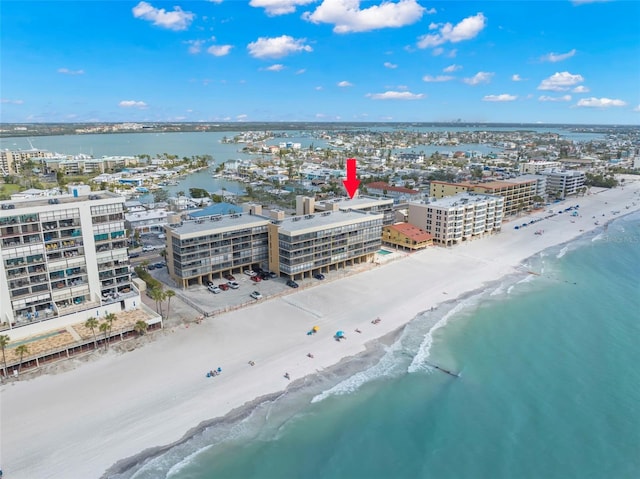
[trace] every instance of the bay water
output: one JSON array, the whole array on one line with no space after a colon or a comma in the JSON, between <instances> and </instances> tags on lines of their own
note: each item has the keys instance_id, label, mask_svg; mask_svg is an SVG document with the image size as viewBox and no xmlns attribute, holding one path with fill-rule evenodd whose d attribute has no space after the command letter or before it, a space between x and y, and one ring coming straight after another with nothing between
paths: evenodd
<instances>
[{"instance_id":1,"label":"bay water","mask_svg":"<svg viewBox=\"0 0 640 479\"><path fill-rule=\"evenodd\" d=\"M419 313L406 327L364 354L292 386L286 393L262 400L200 430L190 438L113 476L139 479L163 477L186 479L233 478L492 478L580 478L609 479L640 478L640 270L640 213L617 219L605 229L584 236L574 242L549 249L527 260L527 268L541 275L511 276L434 310ZM457 378L436 369L434 365L461 375Z\"/></svg>"}]
</instances>

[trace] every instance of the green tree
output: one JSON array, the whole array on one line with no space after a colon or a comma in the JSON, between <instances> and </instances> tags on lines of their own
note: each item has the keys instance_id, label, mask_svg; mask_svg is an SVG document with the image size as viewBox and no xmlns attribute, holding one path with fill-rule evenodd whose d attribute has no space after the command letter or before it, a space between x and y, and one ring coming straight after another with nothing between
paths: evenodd
<instances>
[{"instance_id":1,"label":"green tree","mask_svg":"<svg viewBox=\"0 0 640 479\"><path fill-rule=\"evenodd\" d=\"M22 344L18 346L17 346L15 350L16 353L19 354L19 360L18 373L20 373L24 355L29 354L29 349L26 344Z\"/></svg>"},{"instance_id":2,"label":"green tree","mask_svg":"<svg viewBox=\"0 0 640 479\"><path fill-rule=\"evenodd\" d=\"M164 299L165 296L161 286L156 288L152 288L150 291L150 297L155 301L156 305L156 310L162 317L162 311L161 304Z\"/></svg>"},{"instance_id":3,"label":"green tree","mask_svg":"<svg viewBox=\"0 0 640 479\"><path fill-rule=\"evenodd\" d=\"M170 289L165 292L165 296L168 302L167 317L167 319L169 319L170 313L170 308L171 298L175 296L176 296L176 294L174 290L173 290Z\"/></svg>"},{"instance_id":4,"label":"green tree","mask_svg":"<svg viewBox=\"0 0 640 479\"><path fill-rule=\"evenodd\" d=\"M96 333L95 329L99 326L98 320L94 317L91 317L86 320L85 324L85 327L91 330L93 334L94 338L94 348L97 348L97 342Z\"/></svg>"},{"instance_id":5,"label":"green tree","mask_svg":"<svg viewBox=\"0 0 640 479\"><path fill-rule=\"evenodd\" d=\"M153 192L154 202L158 203L165 202L168 200L169 196L168 192L166 189L160 188Z\"/></svg>"},{"instance_id":6,"label":"green tree","mask_svg":"<svg viewBox=\"0 0 640 479\"><path fill-rule=\"evenodd\" d=\"M10 337L7 335L2 334L4 335L0 335L0 348L2 352L3 361L4 373L5 378L7 375L7 367L6 362L5 349L8 345L10 341Z\"/></svg>"},{"instance_id":7,"label":"green tree","mask_svg":"<svg viewBox=\"0 0 640 479\"><path fill-rule=\"evenodd\" d=\"M145 320L140 320L136 322L134 326L134 330L138 333L139 336L141 336L147 331L148 325Z\"/></svg>"},{"instance_id":8,"label":"green tree","mask_svg":"<svg viewBox=\"0 0 640 479\"><path fill-rule=\"evenodd\" d=\"M107 339L110 327L109 323L105 322L101 322L103 323L100 323L99 328L100 332L104 333L104 341L105 351L107 350L107 346L108 344Z\"/></svg>"}]
</instances>

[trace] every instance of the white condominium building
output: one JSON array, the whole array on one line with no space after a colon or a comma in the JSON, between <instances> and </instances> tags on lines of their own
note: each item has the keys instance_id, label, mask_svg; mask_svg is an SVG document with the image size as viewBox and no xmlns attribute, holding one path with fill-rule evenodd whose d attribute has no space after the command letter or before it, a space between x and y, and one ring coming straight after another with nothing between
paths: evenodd
<instances>
[{"instance_id":1,"label":"white condominium building","mask_svg":"<svg viewBox=\"0 0 640 479\"><path fill-rule=\"evenodd\" d=\"M0 305L0 330L24 327L19 334L59 326L64 326L85 320L89 317L133 308L140 303L139 294L131 283L125 231L123 206L125 199L110 192L91 193L88 188L70 187L74 194L0 202Z\"/></svg>"},{"instance_id":2,"label":"white condominium building","mask_svg":"<svg viewBox=\"0 0 640 479\"><path fill-rule=\"evenodd\" d=\"M571 170L566 171L562 170L546 170L541 173L547 178L546 185L548 194L553 194L557 195L561 198L565 198L567 196L577 194L579 188L584 187L585 177L585 173L581 171Z\"/></svg>"},{"instance_id":3,"label":"white condominium building","mask_svg":"<svg viewBox=\"0 0 640 479\"><path fill-rule=\"evenodd\" d=\"M426 231L432 235L434 243L442 244L447 246L495 232L501 229L504 207L504 198L500 196L468 193L462 193L427 202L410 202L408 215L409 223Z\"/></svg>"}]
</instances>

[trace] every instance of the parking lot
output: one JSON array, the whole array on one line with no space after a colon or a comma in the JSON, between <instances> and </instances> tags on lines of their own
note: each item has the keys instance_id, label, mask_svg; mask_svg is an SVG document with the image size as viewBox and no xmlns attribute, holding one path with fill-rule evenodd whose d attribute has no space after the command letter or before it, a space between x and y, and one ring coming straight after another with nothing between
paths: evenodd
<instances>
[{"instance_id":1,"label":"parking lot","mask_svg":"<svg viewBox=\"0 0 640 479\"><path fill-rule=\"evenodd\" d=\"M274 278L257 282L252 281L248 275L242 273L234 274L235 280L239 285L238 289L229 289L216 294L209 291L206 284L192 286L182 291L170 277L166 267L152 269L149 273L165 285L165 288L174 290L181 299L201 313L209 316L213 315L272 298L329 282L376 267L380 263L406 256L406 253L398 252L382 255L376 253L374 262L360 264L336 271L325 273L325 280L310 278L295 281L300 288L292 288L286 285L287 278ZM149 253L149 261L153 263L163 260L155 253ZM251 297L252 291L258 291L264 298L257 300ZM228 282L224 279L218 279L212 282L216 285Z\"/></svg>"}]
</instances>

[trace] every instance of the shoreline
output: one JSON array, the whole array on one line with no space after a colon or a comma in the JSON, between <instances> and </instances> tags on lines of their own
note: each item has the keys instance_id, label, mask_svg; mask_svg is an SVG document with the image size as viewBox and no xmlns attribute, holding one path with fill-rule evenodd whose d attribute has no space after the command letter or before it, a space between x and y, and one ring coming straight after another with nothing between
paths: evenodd
<instances>
[{"instance_id":1,"label":"shoreline","mask_svg":"<svg viewBox=\"0 0 640 479\"><path fill-rule=\"evenodd\" d=\"M523 263L542 251L569 243L606 225L593 225L592 215L606 215L606 224L639 210L639 205L625 211L624 207L633 201L640 203L640 182L633 181L620 188L568 201L579 205L584 216L570 224L569 214L559 215L540 224L546 233L535 238L533 228L513 231L514 221L504 224L501 234L449 248L433 248L337 281L222 315L193 328L175 328L173 332L130 353L106 356L70 371L2 386L3 469L14 477L93 477L117 473L189 439L200 430L228 419L230 415L248 414L263 402L295 388L296 381L286 382L281 375L287 370L295 381L326 373L363 353L390 333L399 334L423 311L460 302L511 274L526 275ZM221 364L225 372L214 379L203 378L204 371ZM346 331L348 339L337 343L331 336L336 328ZM317 322L321 331L313 337L306 337L306 331ZM43 409L41 397L56 397ZM371 326L370 321L379 315L384 321ZM385 293L367 296L364 289ZM608 214L613 209L621 209L624 214ZM526 217L546 216L546 210ZM256 367L247 366L248 359L256 361ZM306 358L307 352L314 352L315 359ZM352 333L358 327L363 334Z\"/></svg>"}]
</instances>

